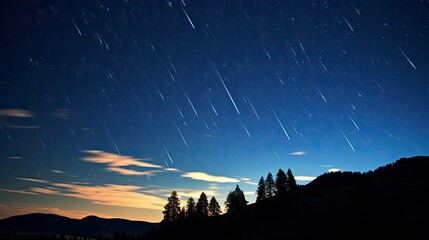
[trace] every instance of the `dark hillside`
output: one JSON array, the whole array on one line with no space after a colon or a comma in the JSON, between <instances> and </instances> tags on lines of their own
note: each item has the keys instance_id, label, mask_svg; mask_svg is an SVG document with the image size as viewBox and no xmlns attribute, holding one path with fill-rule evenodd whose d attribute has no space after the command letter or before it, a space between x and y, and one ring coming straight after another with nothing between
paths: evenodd
<instances>
[{"instance_id":1,"label":"dark hillside","mask_svg":"<svg viewBox=\"0 0 429 240\"><path fill-rule=\"evenodd\" d=\"M226 214L216 218L202 219L198 221L173 223L169 225L163 224L159 239L166 239L173 237L192 239L202 238L207 239L271 239L275 238L290 239L359 239L371 237L407 237L427 235L429 231L426 225L426 219L429 214L429 180L425 177L429 168L429 157L414 157L401 159L391 164L366 173L337 172L322 175L309 184L280 196L276 196L248 206L243 212L235 215Z\"/></svg>"},{"instance_id":2,"label":"dark hillside","mask_svg":"<svg viewBox=\"0 0 429 240\"><path fill-rule=\"evenodd\" d=\"M112 237L114 233L117 233L123 230L127 233L135 235L145 233L152 228L158 228L160 223L152 223L141 221L134 221L123 219L106 219L93 216L89 216L82 219L73 219L51 214L33 213L35 214L30 214L12 217L0 220L0 239L4 236L9 236L9 233L32 233L55 234L62 234L78 236L90 236L95 237L99 236Z\"/></svg>"}]
</instances>

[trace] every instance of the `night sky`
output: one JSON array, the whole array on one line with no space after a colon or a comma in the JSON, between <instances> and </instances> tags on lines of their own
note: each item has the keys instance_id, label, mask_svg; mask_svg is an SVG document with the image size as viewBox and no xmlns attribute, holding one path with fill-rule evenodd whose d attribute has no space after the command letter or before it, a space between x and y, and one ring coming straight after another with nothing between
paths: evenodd
<instances>
[{"instance_id":1,"label":"night sky","mask_svg":"<svg viewBox=\"0 0 429 240\"><path fill-rule=\"evenodd\" d=\"M162 209L173 189L178 192L183 206L191 195L196 200L203 190L209 198L214 195L222 207L228 192L238 183L250 204L255 201L256 184L261 176L290 168L300 184L306 184L317 176L329 171L367 171L405 157L429 154L429 1L248 1L162 0L156 1L1 1L0 11L0 218L32 212L54 213L79 218L92 214L104 217L116 217L156 222L162 220Z\"/></svg>"}]
</instances>

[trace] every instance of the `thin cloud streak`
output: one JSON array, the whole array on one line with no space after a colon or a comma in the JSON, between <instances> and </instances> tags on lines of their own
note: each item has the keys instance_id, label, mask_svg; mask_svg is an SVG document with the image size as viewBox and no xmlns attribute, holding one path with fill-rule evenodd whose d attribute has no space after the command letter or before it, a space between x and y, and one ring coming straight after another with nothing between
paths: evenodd
<instances>
[{"instance_id":1,"label":"thin cloud streak","mask_svg":"<svg viewBox=\"0 0 429 240\"><path fill-rule=\"evenodd\" d=\"M218 196L219 193L213 190L191 190L185 191L187 190L181 191L179 190L177 193L180 198L187 197L191 197L195 200L199 198L202 192L204 192L208 197L213 196ZM169 196L171 194L169 194L165 196Z\"/></svg>"},{"instance_id":2,"label":"thin cloud streak","mask_svg":"<svg viewBox=\"0 0 429 240\"><path fill-rule=\"evenodd\" d=\"M66 183L50 182L36 179L22 178L21 180L46 184L42 187L32 187L29 189L0 189L0 191L24 194L40 195L38 194L52 195L65 196L88 200L95 204L107 205L114 206L136 208L156 210L162 210L165 200L166 199L143 193L143 188L138 186L128 185L109 184L105 185L93 185L74 183Z\"/></svg>"},{"instance_id":3,"label":"thin cloud streak","mask_svg":"<svg viewBox=\"0 0 429 240\"><path fill-rule=\"evenodd\" d=\"M152 176L156 175L154 173L158 171L144 171L144 172L132 170L133 169L128 169L117 167L106 167L108 168L104 168L109 171L118 173L124 175L131 175L141 176L143 175Z\"/></svg>"},{"instance_id":4,"label":"thin cloud streak","mask_svg":"<svg viewBox=\"0 0 429 240\"><path fill-rule=\"evenodd\" d=\"M5 126L10 128L25 129L39 129L40 127L41 126L33 125L20 125L6 124L2 124Z\"/></svg>"},{"instance_id":5,"label":"thin cloud streak","mask_svg":"<svg viewBox=\"0 0 429 240\"><path fill-rule=\"evenodd\" d=\"M38 193L32 192L27 190L17 189L0 189L0 191L15 193L23 194L38 195Z\"/></svg>"},{"instance_id":6,"label":"thin cloud streak","mask_svg":"<svg viewBox=\"0 0 429 240\"><path fill-rule=\"evenodd\" d=\"M174 172L180 172L180 170L176 168L164 168L165 171Z\"/></svg>"},{"instance_id":7,"label":"thin cloud streak","mask_svg":"<svg viewBox=\"0 0 429 240\"><path fill-rule=\"evenodd\" d=\"M259 184L258 183L249 181L248 181L244 182L244 183L255 186Z\"/></svg>"},{"instance_id":8,"label":"thin cloud streak","mask_svg":"<svg viewBox=\"0 0 429 240\"><path fill-rule=\"evenodd\" d=\"M311 181L315 179L317 177L311 176L295 176L295 179L301 181Z\"/></svg>"},{"instance_id":9,"label":"thin cloud streak","mask_svg":"<svg viewBox=\"0 0 429 240\"><path fill-rule=\"evenodd\" d=\"M222 176L218 176L210 175L206 173L202 172L188 172L181 175L182 177L189 178L196 180L206 181L210 182L229 183L235 183L240 182L240 180L233 178Z\"/></svg>"},{"instance_id":10,"label":"thin cloud streak","mask_svg":"<svg viewBox=\"0 0 429 240\"><path fill-rule=\"evenodd\" d=\"M103 163L108 165L112 167L137 166L147 168L163 168L162 166L141 161L138 160L150 160L148 159L137 159L131 156L122 155L95 150L87 150L82 152L92 155L81 158L81 160L89 162L98 163Z\"/></svg>"},{"instance_id":11,"label":"thin cloud streak","mask_svg":"<svg viewBox=\"0 0 429 240\"><path fill-rule=\"evenodd\" d=\"M219 184L211 183L213 184L209 184L209 189L219 189L221 188L217 185Z\"/></svg>"},{"instance_id":12,"label":"thin cloud streak","mask_svg":"<svg viewBox=\"0 0 429 240\"><path fill-rule=\"evenodd\" d=\"M67 120L65 119L70 119L70 117L72 110L70 109L57 109L53 111L52 110L51 115L60 119Z\"/></svg>"},{"instance_id":13,"label":"thin cloud streak","mask_svg":"<svg viewBox=\"0 0 429 240\"><path fill-rule=\"evenodd\" d=\"M306 152L304 151L295 151L297 152L292 152L288 154L290 155L299 156L306 155Z\"/></svg>"},{"instance_id":14,"label":"thin cloud streak","mask_svg":"<svg viewBox=\"0 0 429 240\"><path fill-rule=\"evenodd\" d=\"M2 109L4 110L0 110L0 116L13 117L30 118L34 117L35 116L33 112L21 109Z\"/></svg>"},{"instance_id":15,"label":"thin cloud streak","mask_svg":"<svg viewBox=\"0 0 429 240\"><path fill-rule=\"evenodd\" d=\"M82 152L88 154L80 159L83 161L94 163L106 164L105 170L110 172L114 172L122 175L131 176L140 176L145 175L149 177L151 176L155 176L155 173L161 172L182 173L181 177L204 181L212 182L227 183L236 183L241 181L239 179L222 176L216 176L212 175L202 172L185 172L181 170L176 168L164 167L163 166L146 162L144 160L149 161L149 158L140 159L129 156L106 152L98 150L86 150ZM151 168L157 170L140 171L124 167L135 166L145 168ZM246 181L251 183L249 178L241 178L241 180Z\"/></svg>"},{"instance_id":16,"label":"thin cloud streak","mask_svg":"<svg viewBox=\"0 0 429 240\"><path fill-rule=\"evenodd\" d=\"M129 175L139 176L143 175L150 176L154 176L154 173L160 171L140 171L129 169L123 167L134 166L145 168L152 168L161 169L164 167L162 166L142 161L140 160L150 160L148 159L138 159L131 156L121 155L118 154L105 152L97 150L87 150L82 152L90 154L80 159L87 162L95 163L106 164L105 170L123 175Z\"/></svg>"},{"instance_id":17,"label":"thin cloud streak","mask_svg":"<svg viewBox=\"0 0 429 240\"><path fill-rule=\"evenodd\" d=\"M46 194L50 195L49 194L53 195L58 193L58 190L56 189L49 188L33 187L34 188L30 188L30 191L35 193L42 194Z\"/></svg>"},{"instance_id":18,"label":"thin cloud streak","mask_svg":"<svg viewBox=\"0 0 429 240\"><path fill-rule=\"evenodd\" d=\"M22 178L18 177L15 179L26 181L41 183L49 183L49 181L40 179L26 178Z\"/></svg>"},{"instance_id":19,"label":"thin cloud streak","mask_svg":"<svg viewBox=\"0 0 429 240\"><path fill-rule=\"evenodd\" d=\"M56 191L51 194L74 197L89 200L96 204L109 205L116 206L137 208L158 210L162 210L164 205L165 199L145 194L140 192L142 187L130 185L118 185L114 184L100 185L82 185L66 183L54 183L53 186L64 189Z\"/></svg>"}]
</instances>

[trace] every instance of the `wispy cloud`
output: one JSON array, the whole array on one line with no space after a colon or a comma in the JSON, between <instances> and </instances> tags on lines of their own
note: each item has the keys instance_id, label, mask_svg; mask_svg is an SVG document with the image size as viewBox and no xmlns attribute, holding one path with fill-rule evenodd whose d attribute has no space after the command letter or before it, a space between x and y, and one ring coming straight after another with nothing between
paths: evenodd
<instances>
[{"instance_id":1,"label":"wispy cloud","mask_svg":"<svg viewBox=\"0 0 429 240\"><path fill-rule=\"evenodd\" d=\"M258 185L258 183L250 181L245 181L244 183L251 185L255 185L254 186Z\"/></svg>"},{"instance_id":2,"label":"wispy cloud","mask_svg":"<svg viewBox=\"0 0 429 240\"><path fill-rule=\"evenodd\" d=\"M25 129L36 129L40 128L40 126L34 125L22 125L6 124L2 124L5 125L5 126L10 128Z\"/></svg>"},{"instance_id":3,"label":"wispy cloud","mask_svg":"<svg viewBox=\"0 0 429 240\"><path fill-rule=\"evenodd\" d=\"M144 175L149 176L154 176L155 174L155 172L160 172L158 171L136 171L131 169L127 169L118 167L106 167L108 168L104 168L109 171L118 173L124 175L133 175L140 176Z\"/></svg>"},{"instance_id":4,"label":"wispy cloud","mask_svg":"<svg viewBox=\"0 0 429 240\"><path fill-rule=\"evenodd\" d=\"M163 169L163 166L158 165L147 162L145 162L150 160L149 158L139 159L135 158L131 156L122 155L96 150L88 150L84 151L88 155L80 159L87 162L106 164L105 170L118 173L124 175L133 175L138 176L142 175L153 176L156 171L141 171L129 169L123 167L134 166L145 168Z\"/></svg>"},{"instance_id":5,"label":"wispy cloud","mask_svg":"<svg viewBox=\"0 0 429 240\"><path fill-rule=\"evenodd\" d=\"M10 159L22 159L22 157L18 156L10 156L6 158Z\"/></svg>"},{"instance_id":6,"label":"wispy cloud","mask_svg":"<svg viewBox=\"0 0 429 240\"><path fill-rule=\"evenodd\" d=\"M51 115L54 115L52 116L57 117L61 119L69 119L72 111L71 109L57 109L53 111L52 110Z\"/></svg>"},{"instance_id":7,"label":"wispy cloud","mask_svg":"<svg viewBox=\"0 0 429 240\"><path fill-rule=\"evenodd\" d=\"M106 165L105 170L110 172L114 172L122 175L135 176L141 176L145 175L149 177L154 175L159 172L182 173L180 177L190 178L196 180L206 181L211 182L228 183L235 182L240 182L239 179L222 176L217 176L211 175L207 173L201 172L186 172L176 168L166 168L160 165L155 164L148 162L152 159L148 158L136 158L131 156L121 155L113 153L106 152L98 150L85 150L86 155L80 159L87 162L95 163L104 164ZM142 170L126 168L131 166L140 167L144 169ZM244 181L245 180L250 184L254 184L246 180L251 180L248 178L240 178ZM145 168L149 168L152 170L145 170Z\"/></svg>"},{"instance_id":8,"label":"wispy cloud","mask_svg":"<svg viewBox=\"0 0 429 240\"><path fill-rule=\"evenodd\" d=\"M51 194L53 195L58 194L58 190L54 188L46 188L36 187L32 187L34 188L30 188L30 191L35 193L44 194Z\"/></svg>"},{"instance_id":9,"label":"wispy cloud","mask_svg":"<svg viewBox=\"0 0 429 240\"><path fill-rule=\"evenodd\" d=\"M179 172L180 170L176 168L164 168L165 171L175 172Z\"/></svg>"},{"instance_id":10,"label":"wispy cloud","mask_svg":"<svg viewBox=\"0 0 429 240\"><path fill-rule=\"evenodd\" d=\"M209 184L209 189L220 189L219 185L214 183L210 183L212 184Z\"/></svg>"},{"instance_id":11,"label":"wispy cloud","mask_svg":"<svg viewBox=\"0 0 429 240\"><path fill-rule=\"evenodd\" d=\"M51 172L61 174L66 173L63 171L54 169L52 170L51 171Z\"/></svg>"},{"instance_id":12,"label":"wispy cloud","mask_svg":"<svg viewBox=\"0 0 429 240\"><path fill-rule=\"evenodd\" d=\"M139 192L142 188L137 186L127 185L116 185L112 184L95 186L87 185L81 185L61 183L56 183L55 186L60 187L67 189L70 192L62 195L77 197L84 199L90 200L94 203L108 205L109 205L138 208L151 209L158 210L162 210L164 205L165 199L154 196L152 196Z\"/></svg>"},{"instance_id":13,"label":"wispy cloud","mask_svg":"<svg viewBox=\"0 0 429 240\"><path fill-rule=\"evenodd\" d=\"M241 177L240 180L247 184L252 185L257 185L257 183L256 182L252 182L250 178L246 177Z\"/></svg>"},{"instance_id":14,"label":"wispy cloud","mask_svg":"<svg viewBox=\"0 0 429 240\"><path fill-rule=\"evenodd\" d=\"M90 154L90 156L88 156L81 158L83 160L89 162L98 163L102 163L107 164L112 167L135 166L143 167L148 168L163 168L162 166L149 163L148 162L140 161L141 160L149 161L150 159L149 158L139 159L135 158L131 156L121 155L118 154L105 152L97 150L86 150L85 153Z\"/></svg>"},{"instance_id":15,"label":"wispy cloud","mask_svg":"<svg viewBox=\"0 0 429 240\"><path fill-rule=\"evenodd\" d=\"M181 175L182 177L189 178L196 180L206 181L210 182L229 183L233 183L240 182L240 180L239 179L222 176L218 176L210 175L206 173L202 172L188 172Z\"/></svg>"},{"instance_id":16,"label":"wispy cloud","mask_svg":"<svg viewBox=\"0 0 429 240\"><path fill-rule=\"evenodd\" d=\"M0 189L0 191L9 192L23 194L37 195L37 193L27 190L19 189Z\"/></svg>"},{"instance_id":17,"label":"wispy cloud","mask_svg":"<svg viewBox=\"0 0 429 240\"><path fill-rule=\"evenodd\" d=\"M45 180L28 178L18 178L16 179L36 183L41 183L43 186L34 186L28 189L0 189L0 191L10 192L24 194L36 194L56 195L74 197L91 201L92 203L106 205L137 208L157 210L162 210L164 205L165 199L152 195L148 194L143 187L131 185L108 184L102 185L93 185L86 183L69 182L69 183L50 182Z\"/></svg>"},{"instance_id":18,"label":"wispy cloud","mask_svg":"<svg viewBox=\"0 0 429 240\"><path fill-rule=\"evenodd\" d=\"M41 183L49 183L49 181L40 179L26 178L22 178L18 177L15 179L26 181Z\"/></svg>"},{"instance_id":19,"label":"wispy cloud","mask_svg":"<svg viewBox=\"0 0 429 240\"><path fill-rule=\"evenodd\" d=\"M202 192L204 192L208 197L213 196L218 196L219 193L213 190L178 190L177 193L179 197L183 200L183 197L187 197L185 198L191 197L195 200L199 198ZM169 193L168 196L170 195Z\"/></svg>"},{"instance_id":20,"label":"wispy cloud","mask_svg":"<svg viewBox=\"0 0 429 240\"><path fill-rule=\"evenodd\" d=\"M301 181L311 181L315 179L317 177L311 176L295 176L295 179Z\"/></svg>"},{"instance_id":21,"label":"wispy cloud","mask_svg":"<svg viewBox=\"0 0 429 240\"><path fill-rule=\"evenodd\" d=\"M327 170L329 171L327 172L339 172L342 170L338 168L331 168Z\"/></svg>"},{"instance_id":22,"label":"wispy cloud","mask_svg":"<svg viewBox=\"0 0 429 240\"><path fill-rule=\"evenodd\" d=\"M93 203L98 204L116 206L137 208L158 210L162 210L164 205L165 199L145 194L141 192L142 187L130 185L118 185L114 184L100 185L84 185L68 183L51 183L51 185L46 187L32 187L29 192L41 194L66 196L89 200Z\"/></svg>"},{"instance_id":23,"label":"wispy cloud","mask_svg":"<svg viewBox=\"0 0 429 240\"><path fill-rule=\"evenodd\" d=\"M30 118L34 117L34 113L31 111L29 111L21 109L2 109L4 110L0 110L0 116L13 117Z\"/></svg>"},{"instance_id":24,"label":"wispy cloud","mask_svg":"<svg viewBox=\"0 0 429 240\"><path fill-rule=\"evenodd\" d=\"M308 154L304 151L296 151L294 152L289 153L289 155L299 156Z\"/></svg>"}]
</instances>

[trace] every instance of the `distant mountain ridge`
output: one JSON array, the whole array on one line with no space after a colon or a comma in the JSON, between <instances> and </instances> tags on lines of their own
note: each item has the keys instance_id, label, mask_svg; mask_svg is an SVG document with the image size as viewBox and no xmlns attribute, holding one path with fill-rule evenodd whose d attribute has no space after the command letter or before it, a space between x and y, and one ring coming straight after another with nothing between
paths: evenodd
<instances>
[{"instance_id":1,"label":"distant mountain ridge","mask_svg":"<svg viewBox=\"0 0 429 240\"><path fill-rule=\"evenodd\" d=\"M33 213L30 214L15 216L0 220L0 232L34 233L53 234L51 233L81 236L97 236L99 235L108 237L121 231L125 231L126 233L135 235L145 233L152 228L159 229L159 223L151 223L143 221L135 221L117 218L109 219L101 218L94 216L90 216L80 219L74 219L53 214Z\"/></svg>"}]
</instances>

